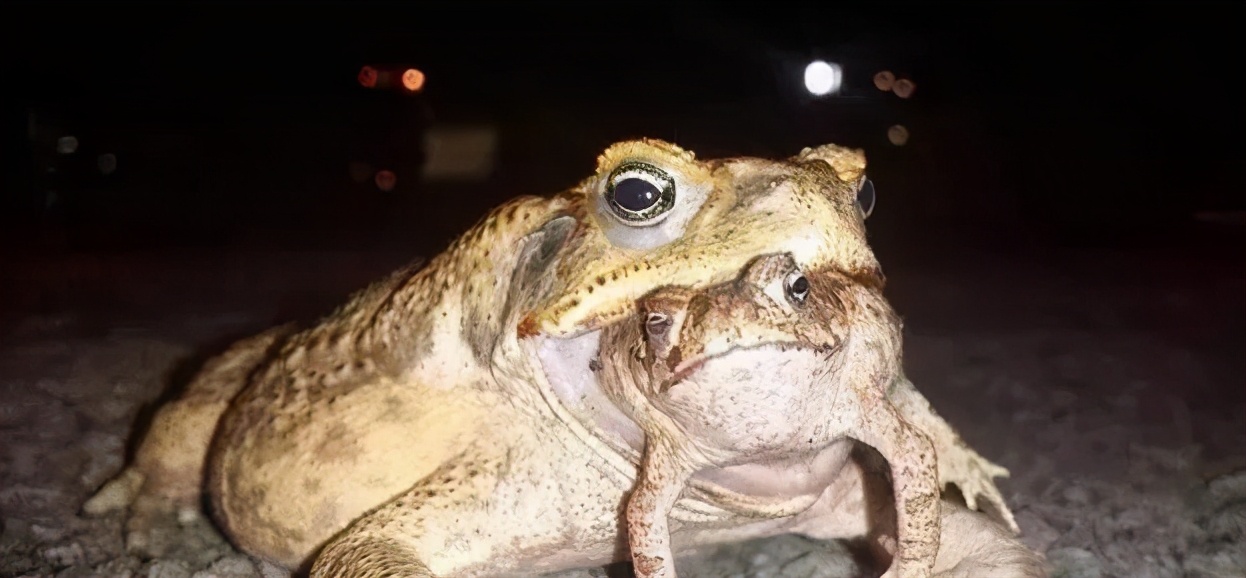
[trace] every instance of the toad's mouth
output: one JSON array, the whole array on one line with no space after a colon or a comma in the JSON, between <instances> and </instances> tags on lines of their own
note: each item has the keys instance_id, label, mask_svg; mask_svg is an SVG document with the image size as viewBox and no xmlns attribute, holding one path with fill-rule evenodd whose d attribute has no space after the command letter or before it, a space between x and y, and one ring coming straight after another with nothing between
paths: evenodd
<instances>
[{"instance_id":1,"label":"toad's mouth","mask_svg":"<svg viewBox=\"0 0 1246 578\"><path fill-rule=\"evenodd\" d=\"M836 353L842 348L842 344L822 343L813 343L797 340L784 340L750 344L725 344L716 346L712 344L699 346L696 353L690 357L684 358L681 353L684 347L675 347L668 362L672 367L671 375L662 382L660 391L665 392L694 375L711 363L729 357L735 357L742 353L761 357L774 356L780 357L792 354L805 355L811 354L826 361L829 368Z\"/></svg>"}]
</instances>

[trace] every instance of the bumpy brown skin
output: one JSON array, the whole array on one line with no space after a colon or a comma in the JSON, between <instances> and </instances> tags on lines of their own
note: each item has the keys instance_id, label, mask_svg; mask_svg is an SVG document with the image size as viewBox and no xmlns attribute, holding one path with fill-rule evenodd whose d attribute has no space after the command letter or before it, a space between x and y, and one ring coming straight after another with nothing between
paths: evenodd
<instances>
[{"instance_id":1,"label":"bumpy brown skin","mask_svg":"<svg viewBox=\"0 0 1246 578\"><path fill-rule=\"evenodd\" d=\"M615 144L601 156L597 173L570 191L548 198L522 197L497 208L424 267L407 268L359 293L339 310L306 330L281 329L242 343L208 366L184 397L164 408L138 450L141 457L83 507L91 514L135 504L129 524L131 548L144 549L159 526L154 519L196 502L206 487L217 523L240 549L280 566L302 568L332 536L313 573L325 576L438 575L523 569L546 570L606 559L618 550L617 508L636 480L635 463L592 436L579 409L569 411L552 391L535 354L539 344L589 334L633 317L638 297L672 282L694 288L730 280L755 255L783 251L808 270L831 266L857 277L879 276L854 199L865 163L860 152L827 144L782 161L749 158L697 161L692 153L656 140ZM668 219L639 229L615 220L602 199L606 181L623 164L645 162L667 173L680 192Z\"/></svg>"},{"instance_id":2,"label":"bumpy brown skin","mask_svg":"<svg viewBox=\"0 0 1246 578\"><path fill-rule=\"evenodd\" d=\"M640 302L645 344L638 352L632 373L651 377L632 388L626 378L605 381L608 391L647 428L642 480L628 503L627 515L634 562L652 576L674 576L666 519L673 502L689 481L693 490L709 491L690 475L700 471L749 462L812 463L836 450L827 448L839 440L854 439L878 450L895 489L895 523L868 527L881 558L895 560L885 576L961 576L988 569L991 576L1044 576L1041 560L994 523L949 504L939 505L935 450L952 454L936 461L961 460L987 472L999 469L946 434L952 431L911 387L901 387L901 404L894 401L892 382L904 380L899 376L900 330L898 319L881 294L881 281L874 277L856 278L834 268L803 272L789 255L760 256L733 282L700 290L676 287L661 288ZM869 475L870 464L853 459L823 475L826 486L841 489L834 503L853 503L852 493L878 493L884 475ZM869 526L867 511L834 509L826 513L815 506L794 516L816 535L827 527ZM983 484L996 491L989 477L952 478L969 496ZM629 329L625 324L604 332L603 341L627 342ZM747 365L763 358L745 358L749 350L760 351L777 371ZM711 479L730 485L742 482L739 476L721 471ZM772 468L766 476L778 479L789 474L782 468ZM1011 516L1000 498L1002 521L1011 526ZM793 295L788 283L800 277L801 292ZM929 436L920 425L936 431ZM845 479L854 481L845 492Z\"/></svg>"},{"instance_id":3,"label":"bumpy brown skin","mask_svg":"<svg viewBox=\"0 0 1246 578\"><path fill-rule=\"evenodd\" d=\"M646 432L644 456L632 493L605 475L583 475L586 463L573 445L529 443L512 438L505 458L490 461L487 448L476 447L333 540L317 560L311 576L381 577L389 575L440 576L547 570L565 565L539 566L538 557L572 556L599 564L618 557L609 544L617 530L610 520L616 504L626 496L627 545L638 577L673 577L676 548L796 531L820 538L857 538L871 543L887 576L1041 578L1046 575L1041 559L1011 536L1007 528L952 503L915 505L892 497L892 488L904 493L904 478L924 474L927 487L935 483L934 463L884 446L880 455L858 452L843 438L880 439L873 430L897 428L896 421L879 415L894 412L886 398L886 379L898 335L892 312L878 294L833 271L810 273L809 296L800 307L786 307L773 297L794 263L784 255L758 259L734 282L705 289L662 288L640 302L641 319L612 324L601 333L595 372L605 390ZM446 547L454 548L455 540L431 539L418 529L445 522L453 511L455 531L487 543L501 537L508 555L468 566L445 566ZM783 479L789 466L801 472L774 496L772 487L761 495L747 493L730 467L758 461L789 464L764 470L767 479ZM933 534L939 548L908 564L899 556ZM753 350L783 361L783 371L759 374ZM825 418L828 429L790 409L798 406ZM563 519L525 516L537 503ZM766 410L793 417L791 421L749 418ZM524 526L523 546L515 550L512 523ZM923 436L904 425L884 436ZM539 423L535 432L516 426L512 435L541 437ZM744 421L719 419L721 409L739 413ZM479 510L480 495L500 506ZM828 455L823 467L806 466ZM695 474L715 470L713 477L697 478ZM789 380L802 386L787 391ZM550 536L548 526L562 527Z\"/></svg>"},{"instance_id":4,"label":"bumpy brown skin","mask_svg":"<svg viewBox=\"0 0 1246 578\"><path fill-rule=\"evenodd\" d=\"M646 433L648 440L664 439L660 452L691 455L673 462L696 463L694 456L714 456L706 463L695 464L702 468L748 461L762 461L818 451L839 439L853 439L877 449L890 465L897 506L896 562L888 576L929 576L939 547L939 495L935 450L928 437L905 420L887 398L887 384L899 373L901 342L898 320L881 295L881 279L873 274L856 278L834 268L802 272L789 254L759 257L732 283L688 295L687 312L669 316L682 319L675 345L653 354L649 372L673 374L661 389L672 390L702 363L732 363L731 352L767 345L778 358L790 347L819 353L794 379L816 382L815 373L826 372L824 389L788 391L779 384L794 378L786 372L766 375L760 387L749 390L745 384L723 384L733 400L723 409L718 391L678 401L672 396L646 398L655 410L674 418L679 427ZM801 417L773 416L779 420L741 424L722 418L709 427L699 422L704 414L756 413L777 405L805 412ZM634 507L635 495L628 508L628 523L645 528L653 518L665 518L670 505L656 502L648 507ZM801 300L785 295L789 279L806 279ZM659 452L647 447L645 473L670 468L653 462ZM713 439L699 439L695 432L708 429ZM633 544L650 542L647 537L632 535ZM804 422L819 422L826 427L804 427ZM670 560L668 553L647 555ZM638 491L648 488L646 475Z\"/></svg>"}]
</instances>

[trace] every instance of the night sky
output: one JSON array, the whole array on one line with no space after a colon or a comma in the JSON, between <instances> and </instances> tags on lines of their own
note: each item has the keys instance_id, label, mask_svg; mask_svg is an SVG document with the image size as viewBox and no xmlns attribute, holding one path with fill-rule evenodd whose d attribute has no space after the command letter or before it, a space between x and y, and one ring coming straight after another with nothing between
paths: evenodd
<instances>
[{"instance_id":1,"label":"night sky","mask_svg":"<svg viewBox=\"0 0 1246 578\"><path fill-rule=\"evenodd\" d=\"M12 226L124 231L141 224L151 230L231 230L240 227L325 227L326 215L343 215L343 194L323 172L346 164L339 147L349 131L370 133L358 111L375 108L354 80L362 64L388 63L417 65L429 75L422 101L436 123L488 122L501 128L500 162L495 178L477 190L459 192L434 212L429 198L406 206L406 216L457 214L428 230L440 240L504 197L557 190L590 172L598 149L615 140L643 135L675 140L707 156L725 154L787 155L826 140L865 147L896 230L968 219L1009 230L1015 220L1066 239L1111 238L1178 226L1195 210L1246 210L1242 3L1140 3L1112 10L1087 3L796 3L773 2L601 3L372 2L6 3L2 6L7 146L3 221ZM66 216L50 217L27 130L30 110L52 110L96 131L132 140L156 133L189 145L170 160L129 158L129 179L108 193L62 193ZM800 72L812 57L842 63L846 86L838 98L815 101L801 93ZM884 67L915 80L919 90L906 102L872 88L870 77ZM897 122L910 128L914 139L903 149L887 144L884 128ZM365 204L350 218L360 224L380 205Z\"/></svg>"}]
</instances>

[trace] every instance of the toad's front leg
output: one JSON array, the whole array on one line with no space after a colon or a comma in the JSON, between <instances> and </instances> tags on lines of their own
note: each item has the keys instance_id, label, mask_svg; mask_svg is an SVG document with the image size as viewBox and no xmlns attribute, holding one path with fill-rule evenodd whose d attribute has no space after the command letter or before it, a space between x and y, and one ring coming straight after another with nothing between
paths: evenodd
<instances>
[{"instance_id":1,"label":"toad's front leg","mask_svg":"<svg viewBox=\"0 0 1246 578\"><path fill-rule=\"evenodd\" d=\"M676 578L669 526L669 514L694 470L665 435L649 435L638 481L626 504L626 518L629 544L636 578Z\"/></svg>"},{"instance_id":2,"label":"toad's front leg","mask_svg":"<svg viewBox=\"0 0 1246 578\"><path fill-rule=\"evenodd\" d=\"M892 478L896 516L896 541L893 562L883 578L927 578L932 575L940 538L940 492L933 444L924 434L903 420L891 405L882 401L862 405L861 412L847 412L852 418L840 424L846 436L875 448L888 463Z\"/></svg>"},{"instance_id":3,"label":"toad's front leg","mask_svg":"<svg viewBox=\"0 0 1246 578\"><path fill-rule=\"evenodd\" d=\"M935 447L941 488L953 483L959 488L969 510L984 510L980 506L980 499L990 506L990 511L1015 534L1020 532L1012 514L995 483L993 478L1009 476L1008 470L986 459L966 444L948 422L938 415L930 403L905 376L899 375L892 383L888 397L904 420L922 430L931 440Z\"/></svg>"}]
</instances>

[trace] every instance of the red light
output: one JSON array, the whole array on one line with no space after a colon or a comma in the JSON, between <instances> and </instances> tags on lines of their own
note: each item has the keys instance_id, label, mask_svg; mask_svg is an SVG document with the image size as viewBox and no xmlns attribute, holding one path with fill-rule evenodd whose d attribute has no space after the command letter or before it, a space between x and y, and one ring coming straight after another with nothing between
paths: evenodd
<instances>
[{"instance_id":1,"label":"red light","mask_svg":"<svg viewBox=\"0 0 1246 578\"><path fill-rule=\"evenodd\" d=\"M374 68L370 66L363 66L360 70L357 77L359 84L366 88L375 88L378 77L378 71Z\"/></svg>"},{"instance_id":2,"label":"red light","mask_svg":"<svg viewBox=\"0 0 1246 578\"><path fill-rule=\"evenodd\" d=\"M417 92L422 89L425 82L425 75L422 71L412 68L404 71L402 78L403 85L408 91Z\"/></svg>"}]
</instances>

